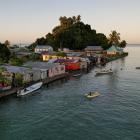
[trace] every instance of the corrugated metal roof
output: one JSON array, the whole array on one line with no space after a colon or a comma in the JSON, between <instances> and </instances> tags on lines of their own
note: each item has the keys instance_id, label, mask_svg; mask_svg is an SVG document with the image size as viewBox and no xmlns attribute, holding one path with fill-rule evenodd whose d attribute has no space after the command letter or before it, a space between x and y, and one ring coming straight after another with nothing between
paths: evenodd
<instances>
[{"instance_id":1,"label":"corrugated metal roof","mask_svg":"<svg viewBox=\"0 0 140 140\"><path fill-rule=\"evenodd\" d=\"M54 67L60 64L54 63L40 62L33 62L31 61L26 63L25 62L24 66L27 66L38 69L49 69Z\"/></svg>"},{"instance_id":2,"label":"corrugated metal roof","mask_svg":"<svg viewBox=\"0 0 140 140\"><path fill-rule=\"evenodd\" d=\"M111 52L115 52L113 51L118 52L118 51L116 47L117 46L112 45L114 46L112 46L106 51Z\"/></svg>"},{"instance_id":3,"label":"corrugated metal roof","mask_svg":"<svg viewBox=\"0 0 140 140\"><path fill-rule=\"evenodd\" d=\"M87 50L100 51L102 51L104 49L100 46L88 46L84 49Z\"/></svg>"},{"instance_id":4,"label":"corrugated metal roof","mask_svg":"<svg viewBox=\"0 0 140 140\"><path fill-rule=\"evenodd\" d=\"M8 72L13 73L24 73L26 71L31 71L31 69L25 67L21 67L8 65L9 66L1 66L5 68L6 68Z\"/></svg>"},{"instance_id":5,"label":"corrugated metal roof","mask_svg":"<svg viewBox=\"0 0 140 140\"><path fill-rule=\"evenodd\" d=\"M46 49L53 48L49 45L38 45L34 48L39 49Z\"/></svg>"},{"instance_id":6,"label":"corrugated metal roof","mask_svg":"<svg viewBox=\"0 0 140 140\"><path fill-rule=\"evenodd\" d=\"M79 52L71 52L67 53L67 56L70 57L79 57L83 55L83 53Z\"/></svg>"}]
</instances>

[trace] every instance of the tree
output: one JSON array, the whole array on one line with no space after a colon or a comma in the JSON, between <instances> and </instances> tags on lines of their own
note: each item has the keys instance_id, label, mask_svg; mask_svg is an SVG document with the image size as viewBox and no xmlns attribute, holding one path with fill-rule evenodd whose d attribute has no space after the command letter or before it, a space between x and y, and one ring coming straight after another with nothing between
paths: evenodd
<instances>
[{"instance_id":1,"label":"tree","mask_svg":"<svg viewBox=\"0 0 140 140\"><path fill-rule=\"evenodd\" d=\"M46 39L44 37L40 37L42 38L38 38L36 41L36 44L39 45L45 45L46 43Z\"/></svg>"},{"instance_id":2,"label":"tree","mask_svg":"<svg viewBox=\"0 0 140 140\"><path fill-rule=\"evenodd\" d=\"M114 29L113 32L112 30L110 35L109 33L109 43L112 45L114 45L118 46L119 45L120 37L120 33L117 33Z\"/></svg>"},{"instance_id":3,"label":"tree","mask_svg":"<svg viewBox=\"0 0 140 140\"><path fill-rule=\"evenodd\" d=\"M9 47L10 45L10 41L6 40L4 44L5 44L6 47Z\"/></svg>"},{"instance_id":4,"label":"tree","mask_svg":"<svg viewBox=\"0 0 140 140\"><path fill-rule=\"evenodd\" d=\"M121 48L125 48L127 43L126 42L125 40L122 40L119 45Z\"/></svg>"},{"instance_id":5,"label":"tree","mask_svg":"<svg viewBox=\"0 0 140 140\"><path fill-rule=\"evenodd\" d=\"M32 61L41 60L41 54L33 53L30 55L30 58Z\"/></svg>"},{"instance_id":6,"label":"tree","mask_svg":"<svg viewBox=\"0 0 140 140\"><path fill-rule=\"evenodd\" d=\"M104 47L102 48L106 50L107 49L110 47L108 43L108 39L107 38L104 34L100 33L99 32L96 36L96 44L97 42L96 46L97 45Z\"/></svg>"},{"instance_id":7,"label":"tree","mask_svg":"<svg viewBox=\"0 0 140 140\"><path fill-rule=\"evenodd\" d=\"M51 46L55 49L55 39L53 35L54 34L48 33L46 36L46 44L47 44Z\"/></svg>"},{"instance_id":8,"label":"tree","mask_svg":"<svg viewBox=\"0 0 140 140\"><path fill-rule=\"evenodd\" d=\"M81 20L81 16L79 14L77 17L77 22L80 22Z\"/></svg>"},{"instance_id":9,"label":"tree","mask_svg":"<svg viewBox=\"0 0 140 140\"><path fill-rule=\"evenodd\" d=\"M23 64L23 60L19 58L14 57L9 60L9 64L16 66L22 66Z\"/></svg>"},{"instance_id":10,"label":"tree","mask_svg":"<svg viewBox=\"0 0 140 140\"><path fill-rule=\"evenodd\" d=\"M5 44L1 44L0 42L0 55L1 61L6 62L9 60L11 54L10 51Z\"/></svg>"},{"instance_id":11,"label":"tree","mask_svg":"<svg viewBox=\"0 0 140 140\"><path fill-rule=\"evenodd\" d=\"M65 52L58 52L56 55L58 56L65 57L67 56Z\"/></svg>"},{"instance_id":12,"label":"tree","mask_svg":"<svg viewBox=\"0 0 140 140\"><path fill-rule=\"evenodd\" d=\"M96 30L92 29L90 25L86 24L85 23L81 21L81 17L79 14L78 16L74 16L70 17L62 16L59 18L59 25L55 26L52 30L52 33L48 33L45 37L39 38L29 47L33 49L36 45L46 45L46 44L50 45L55 49L53 50L58 50L58 48L67 48L75 50L83 50L86 46L93 45L91 46L99 45L103 47L103 49L108 49L112 44L119 46L120 42L120 33L117 33L115 30L111 32L111 33L109 36L109 41L107 38L103 33L96 33ZM123 45L121 42L121 46Z\"/></svg>"}]
</instances>

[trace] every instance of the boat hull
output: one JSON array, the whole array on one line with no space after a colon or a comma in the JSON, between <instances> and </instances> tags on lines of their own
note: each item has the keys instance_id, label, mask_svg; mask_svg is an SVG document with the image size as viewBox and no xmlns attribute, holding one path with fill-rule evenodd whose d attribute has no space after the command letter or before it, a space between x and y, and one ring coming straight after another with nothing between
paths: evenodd
<instances>
[{"instance_id":1,"label":"boat hull","mask_svg":"<svg viewBox=\"0 0 140 140\"><path fill-rule=\"evenodd\" d=\"M41 82L34 84L28 87L21 90L17 92L17 96L20 97L18 96L23 96L33 92L34 91L38 90L40 88L42 88L40 87L44 84Z\"/></svg>"},{"instance_id":2,"label":"boat hull","mask_svg":"<svg viewBox=\"0 0 140 140\"><path fill-rule=\"evenodd\" d=\"M109 74L113 74L113 71L99 71L101 72L96 72L96 75L104 75Z\"/></svg>"},{"instance_id":3,"label":"boat hull","mask_svg":"<svg viewBox=\"0 0 140 140\"><path fill-rule=\"evenodd\" d=\"M136 67L136 69L140 69L140 67Z\"/></svg>"},{"instance_id":4,"label":"boat hull","mask_svg":"<svg viewBox=\"0 0 140 140\"><path fill-rule=\"evenodd\" d=\"M73 75L73 77L78 77L82 75L80 74L77 74Z\"/></svg>"},{"instance_id":5,"label":"boat hull","mask_svg":"<svg viewBox=\"0 0 140 140\"><path fill-rule=\"evenodd\" d=\"M90 94L85 94L86 98L91 99L95 98L101 95L99 94L101 93L96 92L92 92L90 96Z\"/></svg>"}]
</instances>

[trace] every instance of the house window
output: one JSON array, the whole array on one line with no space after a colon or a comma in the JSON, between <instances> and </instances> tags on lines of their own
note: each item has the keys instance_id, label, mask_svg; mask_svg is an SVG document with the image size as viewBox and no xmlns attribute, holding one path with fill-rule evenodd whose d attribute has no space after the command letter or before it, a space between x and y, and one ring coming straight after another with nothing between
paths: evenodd
<instances>
[{"instance_id":1,"label":"house window","mask_svg":"<svg viewBox=\"0 0 140 140\"><path fill-rule=\"evenodd\" d=\"M64 67L61 67L61 71L65 70L64 69Z\"/></svg>"}]
</instances>

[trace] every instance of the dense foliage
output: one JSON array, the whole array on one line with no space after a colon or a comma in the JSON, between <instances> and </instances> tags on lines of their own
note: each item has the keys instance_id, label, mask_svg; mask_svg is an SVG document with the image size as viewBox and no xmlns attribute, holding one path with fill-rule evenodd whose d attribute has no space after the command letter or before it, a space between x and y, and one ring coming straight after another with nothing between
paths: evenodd
<instances>
[{"instance_id":1,"label":"dense foliage","mask_svg":"<svg viewBox=\"0 0 140 140\"><path fill-rule=\"evenodd\" d=\"M41 60L42 59L41 55L36 53L32 53L29 58L30 60L34 61Z\"/></svg>"},{"instance_id":2,"label":"dense foliage","mask_svg":"<svg viewBox=\"0 0 140 140\"><path fill-rule=\"evenodd\" d=\"M12 57L11 59L10 57L9 64L16 66L22 66L23 64L23 59L15 57Z\"/></svg>"},{"instance_id":3,"label":"dense foliage","mask_svg":"<svg viewBox=\"0 0 140 140\"><path fill-rule=\"evenodd\" d=\"M67 48L75 50L81 50L85 48L86 46L91 45L100 45L105 49L107 49L109 46L108 40L106 36L102 33L96 33L96 30L92 29L91 30L91 26L87 24L85 24L81 21L81 17L80 15L76 17L75 16L71 17L59 17L60 25L56 26L52 31L52 33L48 33L45 37L38 38L30 47L32 49L37 45L45 45L45 44L53 46L54 50L58 50L58 48Z\"/></svg>"},{"instance_id":4,"label":"dense foliage","mask_svg":"<svg viewBox=\"0 0 140 140\"><path fill-rule=\"evenodd\" d=\"M10 56L10 51L5 44L1 44L0 42L0 63L5 62L7 62L9 60Z\"/></svg>"},{"instance_id":5,"label":"dense foliage","mask_svg":"<svg viewBox=\"0 0 140 140\"><path fill-rule=\"evenodd\" d=\"M118 33L114 30L113 32L112 30L110 35L109 33L109 43L110 45L114 45L122 48L125 48L127 43L125 42L127 41L123 40L121 42L120 33Z\"/></svg>"},{"instance_id":6,"label":"dense foliage","mask_svg":"<svg viewBox=\"0 0 140 140\"><path fill-rule=\"evenodd\" d=\"M62 52L59 52L56 54L59 58L59 56L62 57L66 57L67 56L66 53Z\"/></svg>"}]
</instances>

